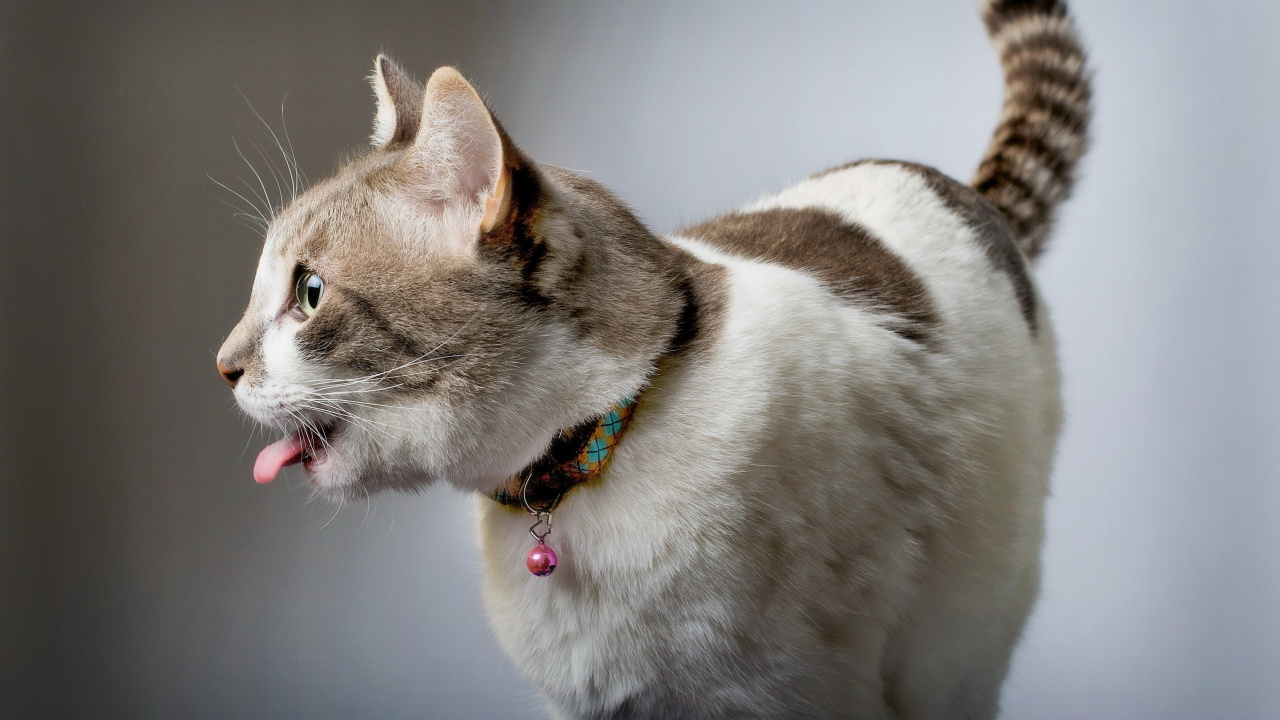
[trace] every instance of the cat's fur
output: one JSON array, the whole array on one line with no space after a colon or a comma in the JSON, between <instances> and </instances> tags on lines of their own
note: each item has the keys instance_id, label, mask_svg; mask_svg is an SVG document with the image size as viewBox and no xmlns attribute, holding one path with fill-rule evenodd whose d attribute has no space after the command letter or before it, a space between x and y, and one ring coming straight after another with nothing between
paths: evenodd
<instances>
[{"instance_id":1,"label":"cat's fur","mask_svg":"<svg viewBox=\"0 0 1280 720\"><path fill-rule=\"evenodd\" d=\"M992 718L1011 653L1037 591L1044 497L1061 416L1053 334L1028 272L1084 149L1090 102L1084 57L1062 3L1051 0L989 0L983 12L1007 76L1005 113L971 189L919 165L873 160L830 170L736 212L658 239L600 184L523 156L458 72L444 67L423 88L381 56L373 78L379 102L372 151L297 198L271 223L248 310L218 355L239 403L254 419L290 434L321 432L330 447L307 472L316 489L338 498L385 488L414 490L441 480L475 493L485 561L484 599L496 636L560 718L852 717L865 718ZM603 478L573 490L555 510L554 544L562 565L549 578L532 577L524 566L530 519L487 496L543 453L555 436L643 389L637 411ZM309 320L292 301L298 274L306 269L325 279L325 298Z\"/></svg>"}]
</instances>

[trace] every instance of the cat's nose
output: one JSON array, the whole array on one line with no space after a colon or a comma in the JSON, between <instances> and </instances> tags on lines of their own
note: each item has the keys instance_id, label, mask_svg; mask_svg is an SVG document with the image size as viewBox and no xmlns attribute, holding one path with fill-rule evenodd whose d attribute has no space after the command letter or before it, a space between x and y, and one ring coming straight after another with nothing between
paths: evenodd
<instances>
[{"instance_id":1,"label":"cat's nose","mask_svg":"<svg viewBox=\"0 0 1280 720\"><path fill-rule=\"evenodd\" d=\"M238 380L244 373L243 368L236 368L230 367L219 360L217 364L218 371L226 383L233 389L235 388Z\"/></svg>"}]
</instances>

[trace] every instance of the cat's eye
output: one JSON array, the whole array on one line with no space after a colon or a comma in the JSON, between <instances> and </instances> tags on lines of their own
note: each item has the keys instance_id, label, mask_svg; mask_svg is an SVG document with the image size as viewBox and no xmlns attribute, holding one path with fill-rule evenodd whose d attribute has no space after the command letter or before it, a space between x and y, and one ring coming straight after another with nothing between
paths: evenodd
<instances>
[{"instance_id":1,"label":"cat's eye","mask_svg":"<svg viewBox=\"0 0 1280 720\"><path fill-rule=\"evenodd\" d=\"M299 307L306 316L310 317L315 313L323 295L324 284L321 278L313 272L304 272L299 279L296 288L296 295Z\"/></svg>"}]
</instances>

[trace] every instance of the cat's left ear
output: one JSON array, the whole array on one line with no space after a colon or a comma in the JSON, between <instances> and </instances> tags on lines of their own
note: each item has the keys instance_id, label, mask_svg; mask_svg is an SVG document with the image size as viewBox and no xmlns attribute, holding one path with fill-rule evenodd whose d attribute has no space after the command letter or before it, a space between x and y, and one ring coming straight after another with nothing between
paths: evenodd
<instances>
[{"instance_id":1,"label":"cat's left ear","mask_svg":"<svg viewBox=\"0 0 1280 720\"><path fill-rule=\"evenodd\" d=\"M377 103L377 108L371 142L377 148L391 149L409 144L418 133L423 96L423 87L386 55L379 54L375 60L374 72L370 77Z\"/></svg>"},{"instance_id":2,"label":"cat's left ear","mask_svg":"<svg viewBox=\"0 0 1280 720\"><path fill-rule=\"evenodd\" d=\"M432 75L425 88L421 121L412 151L415 161L415 175L426 200L443 204L474 203L485 210L482 228L489 231L509 203L507 157L511 150L503 132L475 89L454 68L442 67Z\"/></svg>"}]
</instances>

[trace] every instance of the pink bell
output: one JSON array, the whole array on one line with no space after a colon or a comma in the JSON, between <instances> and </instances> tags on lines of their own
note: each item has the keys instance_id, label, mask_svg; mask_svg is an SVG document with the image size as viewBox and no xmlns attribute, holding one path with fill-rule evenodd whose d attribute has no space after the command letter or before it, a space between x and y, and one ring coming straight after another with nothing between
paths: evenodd
<instances>
[{"instance_id":1,"label":"pink bell","mask_svg":"<svg viewBox=\"0 0 1280 720\"><path fill-rule=\"evenodd\" d=\"M529 571L536 576L542 577L551 574L557 566L557 556L553 549L546 545L544 540L539 539L537 545L529 551L526 561Z\"/></svg>"}]
</instances>

